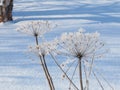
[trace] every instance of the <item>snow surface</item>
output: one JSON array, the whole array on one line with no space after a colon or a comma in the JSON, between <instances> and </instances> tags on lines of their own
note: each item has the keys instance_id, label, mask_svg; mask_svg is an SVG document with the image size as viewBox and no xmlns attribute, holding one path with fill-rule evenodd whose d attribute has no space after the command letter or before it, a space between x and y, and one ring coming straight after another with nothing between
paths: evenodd
<instances>
[{"instance_id":1,"label":"snow surface","mask_svg":"<svg viewBox=\"0 0 120 90\"><path fill-rule=\"evenodd\" d=\"M61 35L61 33L65 32L76 31L81 27L86 29L86 32L93 32L97 31L101 33L101 38L106 42L106 46L111 49L110 50L110 51L106 57L99 60L96 60L96 65L98 69L111 84L115 89L115 90L119 90L120 88L120 41L120 6L120 1L118 0L15 0L14 9L13 13L14 21L12 22L4 23L0 23L0 90L49 90L48 85L46 80L45 82L44 74L40 72L43 70L41 69L39 64L39 60L32 60L28 57L30 56L28 52L27 51L27 46L32 44L33 46L35 40L31 37L17 32L15 30L19 25L23 24L28 21L35 20L49 20L58 25L53 31L45 35L48 40L52 40L53 38ZM61 72L58 73L58 69L59 70L51 60L47 61L47 62L49 66L49 69L54 77L53 78L54 81L56 86L56 90L67 90L68 86L67 81L61 79ZM94 79L93 78L91 85L92 89L90 90L99 90L98 85ZM105 84L106 89L104 90L112 90Z\"/></svg>"}]
</instances>

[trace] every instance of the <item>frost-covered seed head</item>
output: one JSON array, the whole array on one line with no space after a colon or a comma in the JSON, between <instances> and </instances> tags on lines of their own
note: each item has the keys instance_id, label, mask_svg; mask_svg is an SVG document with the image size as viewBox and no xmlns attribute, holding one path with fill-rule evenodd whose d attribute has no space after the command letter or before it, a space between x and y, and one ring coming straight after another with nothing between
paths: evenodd
<instances>
[{"instance_id":1,"label":"frost-covered seed head","mask_svg":"<svg viewBox=\"0 0 120 90\"><path fill-rule=\"evenodd\" d=\"M81 30L77 32L63 33L60 38L59 40L59 42L60 40L59 45L62 49L60 50L61 54L63 54L72 57L70 56L74 57L84 59L92 58L93 56L96 57L100 57L103 53L104 52L106 51L101 48L105 45L104 44L99 38L100 34L98 32L92 33L85 33L84 30L81 29Z\"/></svg>"},{"instance_id":2,"label":"frost-covered seed head","mask_svg":"<svg viewBox=\"0 0 120 90\"><path fill-rule=\"evenodd\" d=\"M50 53L55 51L57 47L57 43L53 41L49 42L43 42L36 46L30 47L30 51L35 53L41 56L42 55L46 55Z\"/></svg>"},{"instance_id":3,"label":"frost-covered seed head","mask_svg":"<svg viewBox=\"0 0 120 90\"><path fill-rule=\"evenodd\" d=\"M21 26L17 28L17 31L30 35L37 37L38 36L39 37L46 33L47 32L52 30L52 28L56 27L54 26L49 22L47 21L31 21L33 22L29 22L25 24L24 22L24 25Z\"/></svg>"}]
</instances>

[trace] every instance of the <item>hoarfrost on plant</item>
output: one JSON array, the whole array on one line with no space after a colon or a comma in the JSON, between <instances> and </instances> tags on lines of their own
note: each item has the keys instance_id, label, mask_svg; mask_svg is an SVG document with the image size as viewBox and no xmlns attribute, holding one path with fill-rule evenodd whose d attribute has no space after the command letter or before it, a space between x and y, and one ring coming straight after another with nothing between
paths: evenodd
<instances>
[{"instance_id":1,"label":"hoarfrost on plant","mask_svg":"<svg viewBox=\"0 0 120 90\"><path fill-rule=\"evenodd\" d=\"M76 32L63 33L59 39L59 46L61 47L60 50L61 54L66 55L69 57L81 58L87 60L85 59L89 60L87 59L92 59L94 55L94 58L98 58L98 57L102 56L102 53L103 55L105 51L106 50L102 49L104 45L103 40L102 42L99 38L100 34L98 32L92 33L85 33L85 31L83 30L78 30L80 31ZM68 64L68 61L67 62Z\"/></svg>"},{"instance_id":2,"label":"hoarfrost on plant","mask_svg":"<svg viewBox=\"0 0 120 90\"><path fill-rule=\"evenodd\" d=\"M35 36L41 37L42 35L52 30L52 28L56 27L53 25L51 25L53 24L47 21L31 21L33 22L29 22L25 24L25 22L23 26L22 24L18 29L17 27L17 31L30 35Z\"/></svg>"},{"instance_id":3,"label":"hoarfrost on plant","mask_svg":"<svg viewBox=\"0 0 120 90\"><path fill-rule=\"evenodd\" d=\"M56 51L57 43L53 41L49 42L51 41L47 42L43 42L36 46L30 46L30 51L40 55L40 56L50 54L48 53L55 52Z\"/></svg>"}]
</instances>

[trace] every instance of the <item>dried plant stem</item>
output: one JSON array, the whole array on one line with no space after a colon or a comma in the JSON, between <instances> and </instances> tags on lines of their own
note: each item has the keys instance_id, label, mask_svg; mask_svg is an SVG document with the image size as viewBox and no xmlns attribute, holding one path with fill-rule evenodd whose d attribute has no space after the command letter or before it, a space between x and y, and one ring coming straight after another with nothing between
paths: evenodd
<instances>
[{"instance_id":1,"label":"dried plant stem","mask_svg":"<svg viewBox=\"0 0 120 90\"><path fill-rule=\"evenodd\" d=\"M82 61L81 56L78 61L79 71L80 84L80 90L83 90L83 84L82 71L82 64L81 59Z\"/></svg>"},{"instance_id":2,"label":"dried plant stem","mask_svg":"<svg viewBox=\"0 0 120 90\"><path fill-rule=\"evenodd\" d=\"M90 77L92 71L94 60L94 56L93 56L90 64L90 68L88 78Z\"/></svg>"},{"instance_id":3,"label":"dried plant stem","mask_svg":"<svg viewBox=\"0 0 120 90\"><path fill-rule=\"evenodd\" d=\"M100 81L96 75L94 71L93 72L92 70L93 74L98 82L102 90L104 90L104 88Z\"/></svg>"},{"instance_id":4,"label":"dried plant stem","mask_svg":"<svg viewBox=\"0 0 120 90\"><path fill-rule=\"evenodd\" d=\"M53 82L49 72L47 67L44 55L42 57L43 68L47 79L50 87L50 90L55 90Z\"/></svg>"},{"instance_id":5,"label":"dried plant stem","mask_svg":"<svg viewBox=\"0 0 120 90\"><path fill-rule=\"evenodd\" d=\"M112 90L114 90L114 89L111 85L101 73L97 71L97 72L101 77L108 85Z\"/></svg>"},{"instance_id":6,"label":"dried plant stem","mask_svg":"<svg viewBox=\"0 0 120 90\"><path fill-rule=\"evenodd\" d=\"M69 81L73 86L75 89L75 90L79 90L77 87L69 77L59 64L54 56L50 53L51 57L52 57L56 64L64 74Z\"/></svg>"},{"instance_id":7,"label":"dried plant stem","mask_svg":"<svg viewBox=\"0 0 120 90\"><path fill-rule=\"evenodd\" d=\"M92 71L94 60L94 56L93 56L91 61L89 69L88 75L87 77L86 67L84 63L84 70L86 78L86 84L85 88L88 90L89 90L89 79ZM88 61L87 60L87 62L88 62Z\"/></svg>"},{"instance_id":8,"label":"dried plant stem","mask_svg":"<svg viewBox=\"0 0 120 90\"><path fill-rule=\"evenodd\" d=\"M84 65L83 63L84 69L84 71L86 80L86 84L84 90L89 90L89 80L87 75L87 71L85 63L83 61Z\"/></svg>"},{"instance_id":9,"label":"dried plant stem","mask_svg":"<svg viewBox=\"0 0 120 90\"><path fill-rule=\"evenodd\" d=\"M43 69L48 82L50 89L50 90L54 90L53 87L53 86L50 79L51 79L49 75L50 75L48 71L47 70L47 69L44 64L43 57L39 56L41 61L41 64Z\"/></svg>"},{"instance_id":10,"label":"dried plant stem","mask_svg":"<svg viewBox=\"0 0 120 90\"><path fill-rule=\"evenodd\" d=\"M78 62L77 65L75 67L74 71L72 75L71 80L73 80L74 76L78 66ZM69 86L70 88L71 85L71 81Z\"/></svg>"},{"instance_id":11,"label":"dried plant stem","mask_svg":"<svg viewBox=\"0 0 120 90\"><path fill-rule=\"evenodd\" d=\"M45 56L43 55L39 55L39 56L41 63L43 69L47 80L50 88L50 90L55 90L53 82L51 76L47 67L46 61L45 60ZM35 36L36 41L36 45L38 45L39 44L38 39L38 38L39 37Z\"/></svg>"},{"instance_id":12,"label":"dried plant stem","mask_svg":"<svg viewBox=\"0 0 120 90\"><path fill-rule=\"evenodd\" d=\"M94 68L95 68L97 72L101 77L108 85L112 90L114 90L113 86L108 82L104 76L100 73L98 69L94 66ZM92 70L93 64L93 60L92 63L90 65L91 68L89 74L90 77L90 73L94 72L95 73L93 69ZM85 62L90 63L88 61Z\"/></svg>"},{"instance_id":13,"label":"dried plant stem","mask_svg":"<svg viewBox=\"0 0 120 90\"><path fill-rule=\"evenodd\" d=\"M74 60L72 63L66 71L66 73L67 73L75 62Z\"/></svg>"},{"instance_id":14,"label":"dried plant stem","mask_svg":"<svg viewBox=\"0 0 120 90\"><path fill-rule=\"evenodd\" d=\"M35 36L35 42L37 46L39 42L38 41L38 36Z\"/></svg>"},{"instance_id":15,"label":"dried plant stem","mask_svg":"<svg viewBox=\"0 0 120 90\"><path fill-rule=\"evenodd\" d=\"M46 71L48 75L48 78L50 82L50 84L52 87L52 89L50 90L55 90L54 85L52 79L52 78L49 72L46 64L45 57L43 55L43 59Z\"/></svg>"}]
</instances>

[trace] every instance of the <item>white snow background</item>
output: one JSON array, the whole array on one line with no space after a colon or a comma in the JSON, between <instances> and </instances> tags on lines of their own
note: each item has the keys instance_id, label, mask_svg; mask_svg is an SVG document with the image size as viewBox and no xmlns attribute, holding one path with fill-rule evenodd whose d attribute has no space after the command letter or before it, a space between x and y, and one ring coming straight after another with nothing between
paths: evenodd
<instances>
[{"instance_id":1,"label":"white snow background","mask_svg":"<svg viewBox=\"0 0 120 90\"><path fill-rule=\"evenodd\" d=\"M93 32L97 31L102 34L101 35L101 39L102 39L106 42L106 46L111 49L110 50L106 57L96 61L95 63L98 69L111 84L115 89L116 90L120 90L120 0L15 0L14 3L14 7L13 16L14 20L13 22L3 23L0 24L0 90L49 90L49 88L46 80L45 79L44 74L39 64L39 60L32 60L28 58L29 54L25 51L27 51L27 46L33 44L34 44L34 40L32 37L19 33L15 30L19 25L23 24L28 21L35 20L49 20L54 23L58 25L52 32L46 34L45 36L47 40L51 40L56 37L61 35L61 33L66 32L72 32L76 31L80 28L83 27L82 28L86 29L86 32ZM61 77L62 73L60 71L52 61L53 60L48 60L47 62L49 66L49 70L53 76L54 83L55 81L56 90L67 90L68 86L67 81L61 79ZM90 90L101 90L98 86L97 82L93 79L92 78L91 85L92 89ZM105 90L111 90L105 83ZM58 61L61 62L63 61Z\"/></svg>"}]
</instances>

